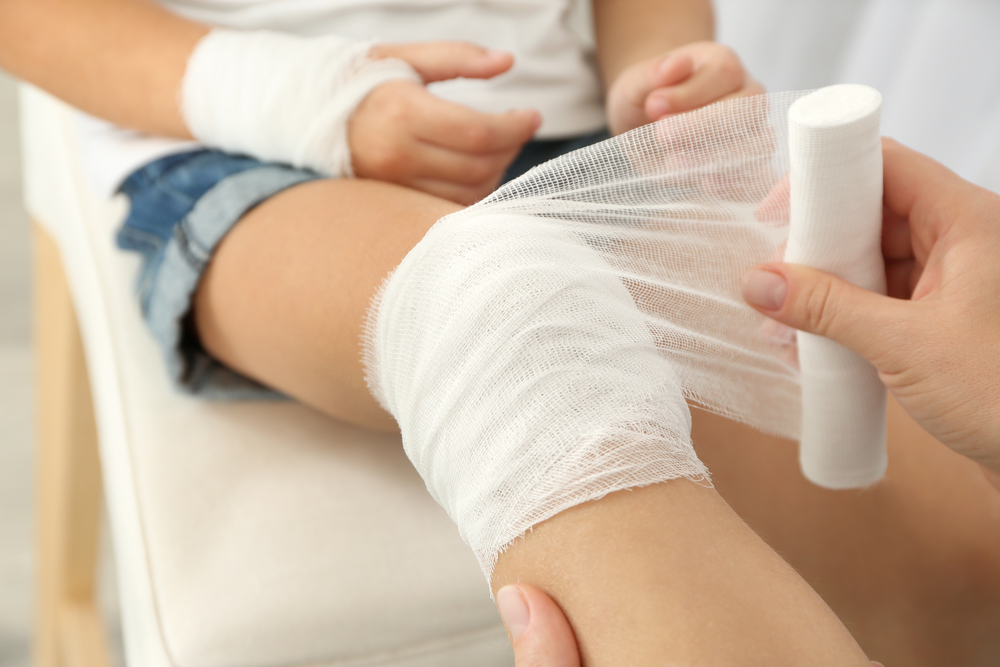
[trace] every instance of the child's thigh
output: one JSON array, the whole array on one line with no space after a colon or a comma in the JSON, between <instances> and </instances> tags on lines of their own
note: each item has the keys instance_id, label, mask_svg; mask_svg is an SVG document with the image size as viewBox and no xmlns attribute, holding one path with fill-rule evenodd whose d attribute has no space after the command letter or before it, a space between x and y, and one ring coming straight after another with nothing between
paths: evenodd
<instances>
[{"instance_id":1,"label":"child's thigh","mask_svg":"<svg viewBox=\"0 0 1000 667\"><path fill-rule=\"evenodd\" d=\"M203 345L213 356L240 372L338 418L372 427L395 428L393 420L378 406L366 388L361 360L361 337L368 306L380 284L437 219L462 207L426 194L382 182L354 179L312 181L287 189L249 211L221 242L199 284L194 306L194 323Z\"/></svg>"},{"instance_id":2,"label":"child's thigh","mask_svg":"<svg viewBox=\"0 0 1000 667\"><path fill-rule=\"evenodd\" d=\"M832 491L813 486L799 473L796 443L760 434L750 428L700 410L694 410L694 442L699 455L711 471L716 488L739 515L808 580L849 627L872 658L891 664L964 664L971 652L1000 652L1000 493L988 483L979 466L947 449L918 427L890 396L889 417L889 470L884 480L868 490Z\"/></svg>"}]
</instances>

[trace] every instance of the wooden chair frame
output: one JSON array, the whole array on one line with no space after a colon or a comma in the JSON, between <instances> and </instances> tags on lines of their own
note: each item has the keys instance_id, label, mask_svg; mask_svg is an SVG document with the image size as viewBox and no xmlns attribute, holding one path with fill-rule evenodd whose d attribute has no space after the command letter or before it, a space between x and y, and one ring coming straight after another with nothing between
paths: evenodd
<instances>
[{"instance_id":1,"label":"wooden chair frame","mask_svg":"<svg viewBox=\"0 0 1000 667\"><path fill-rule=\"evenodd\" d=\"M34 266L34 332L37 452L36 471L36 607L34 659L35 667L110 667L107 638L95 599L102 500L102 484L97 432L85 356L72 300L57 246L38 223L33 223Z\"/></svg>"}]
</instances>

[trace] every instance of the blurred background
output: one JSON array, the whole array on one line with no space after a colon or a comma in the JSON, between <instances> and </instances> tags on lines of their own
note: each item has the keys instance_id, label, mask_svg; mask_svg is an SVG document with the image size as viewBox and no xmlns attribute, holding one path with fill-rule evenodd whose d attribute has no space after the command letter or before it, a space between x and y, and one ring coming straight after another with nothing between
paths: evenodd
<instances>
[{"instance_id":1,"label":"blurred background","mask_svg":"<svg viewBox=\"0 0 1000 667\"><path fill-rule=\"evenodd\" d=\"M30 231L27 215L21 203L21 192L16 83L0 71L0 665L7 667L28 667L30 660L30 635L32 615L32 473L32 394L30 322Z\"/></svg>"},{"instance_id":2,"label":"blurred background","mask_svg":"<svg viewBox=\"0 0 1000 667\"><path fill-rule=\"evenodd\" d=\"M20 168L17 82L0 71L0 667L29 667L31 660L34 537L33 526L33 394L31 328L31 249L29 220L22 204ZM109 549L105 547L101 599L109 632L113 659L121 664L121 643L113 571L114 566Z\"/></svg>"}]
</instances>

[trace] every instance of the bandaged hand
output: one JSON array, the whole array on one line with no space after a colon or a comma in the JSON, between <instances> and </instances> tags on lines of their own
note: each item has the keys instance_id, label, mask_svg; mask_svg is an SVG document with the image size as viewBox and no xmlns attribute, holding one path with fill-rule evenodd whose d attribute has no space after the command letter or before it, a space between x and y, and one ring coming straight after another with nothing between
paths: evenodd
<instances>
[{"instance_id":1,"label":"bandaged hand","mask_svg":"<svg viewBox=\"0 0 1000 667\"><path fill-rule=\"evenodd\" d=\"M1000 196L969 183L931 159L888 139L883 141L884 171L884 208L882 242L889 296L872 293L824 272L792 264L770 263L756 267L744 277L743 296L757 309L782 324L830 338L867 358L904 409L927 431L949 447L996 472L1000 472L1000 310L996 296L1000 290Z\"/></svg>"},{"instance_id":2,"label":"bandaged hand","mask_svg":"<svg viewBox=\"0 0 1000 667\"><path fill-rule=\"evenodd\" d=\"M622 72L610 87L607 97L607 115L611 132L616 135L671 115L688 111L727 98L764 93L763 87L748 75L738 57L729 47L713 42L703 41L688 44L665 54L635 64Z\"/></svg>"},{"instance_id":3,"label":"bandaged hand","mask_svg":"<svg viewBox=\"0 0 1000 667\"><path fill-rule=\"evenodd\" d=\"M530 139L541 123L540 115L530 108L494 114L484 113L438 98L415 81L390 81L377 87L363 99L350 121L348 134L355 176L397 183L464 204L470 204L489 194L496 186L524 143ZM465 42L429 42L377 46L371 51L374 57L399 59L411 65L425 83L455 78L490 78L508 70L514 61L509 53L492 51Z\"/></svg>"},{"instance_id":4,"label":"bandaged hand","mask_svg":"<svg viewBox=\"0 0 1000 667\"><path fill-rule=\"evenodd\" d=\"M333 177L360 176L395 182L464 203L479 199L495 187L508 164L541 123L537 111L527 110L487 115L431 96L422 84L455 77L489 78L509 69L513 60L509 54L492 52L470 44L451 42L375 46L371 43L337 36L305 37L264 30L250 31L215 29L200 41L189 58L180 93L182 116L192 135L206 146L311 170Z\"/></svg>"}]
</instances>

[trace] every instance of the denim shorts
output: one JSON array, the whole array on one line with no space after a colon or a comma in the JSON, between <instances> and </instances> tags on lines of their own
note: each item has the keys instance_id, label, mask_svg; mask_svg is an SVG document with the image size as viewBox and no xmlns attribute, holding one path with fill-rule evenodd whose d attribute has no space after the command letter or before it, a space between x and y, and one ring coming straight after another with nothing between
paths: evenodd
<instances>
[{"instance_id":1,"label":"denim shorts","mask_svg":"<svg viewBox=\"0 0 1000 667\"><path fill-rule=\"evenodd\" d=\"M191 319L192 298L214 250L229 230L253 207L289 187L323 177L313 172L213 150L200 150L163 157L131 173L120 188L130 201L130 211L116 237L119 248L139 252L143 260L137 282L138 300L146 322L164 354L168 374L180 390L207 398L236 400L282 398L279 394L224 366L208 354L199 341ZM529 142L506 171L504 182L520 176L534 166L609 137L605 130L590 135L560 140Z\"/></svg>"}]
</instances>

